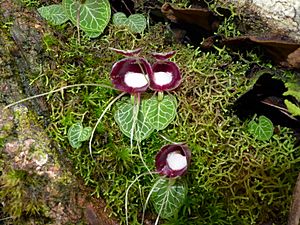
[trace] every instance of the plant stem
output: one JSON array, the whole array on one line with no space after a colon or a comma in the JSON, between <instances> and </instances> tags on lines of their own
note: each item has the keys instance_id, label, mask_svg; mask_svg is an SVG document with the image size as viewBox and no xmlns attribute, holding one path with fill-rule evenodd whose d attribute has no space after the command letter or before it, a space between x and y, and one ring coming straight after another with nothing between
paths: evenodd
<instances>
[{"instance_id":1,"label":"plant stem","mask_svg":"<svg viewBox=\"0 0 300 225\"><path fill-rule=\"evenodd\" d=\"M139 155L143 164L146 168L148 171L149 173L150 171L150 170L146 163L145 162L143 158L142 152L140 146L140 142L137 142L137 146L139 153Z\"/></svg>"},{"instance_id":2,"label":"plant stem","mask_svg":"<svg viewBox=\"0 0 300 225\"><path fill-rule=\"evenodd\" d=\"M157 172L150 172L152 171L148 172L150 171L143 173L136 177L132 183L130 184L126 190L125 195L125 211L126 221L126 225L130 224L128 222L128 194L130 189L135 182L141 177L145 175L152 174L150 175L154 174L157 174Z\"/></svg>"},{"instance_id":3,"label":"plant stem","mask_svg":"<svg viewBox=\"0 0 300 225\"><path fill-rule=\"evenodd\" d=\"M159 91L158 94L158 101L162 101L164 96L164 93L161 91Z\"/></svg>"},{"instance_id":4,"label":"plant stem","mask_svg":"<svg viewBox=\"0 0 300 225\"><path fill-rule=\"evenodd\" d=\"M182 144L185 142L175 142L169 139L163 135L158 133L158 135L164 139L164 140L173 144Z\"/></svg>"},{"instance_id":5,"label":"plant stem","mask_svg":"<svg viewBox=\"0 0 300 225\"><path fill-rule=\"evenodd\" d=\"M137 96L135 96L133 111L133 120L131 132L130 139L130 145L132 149L133 147L133 140L135 136L135 131L136 125L138 118L140 102L140 93L138 93ZM137 141L139 141L138 139Z\"/></svg>"},{"instance_id":6,"label":"plant stem","mask_svg":"<svg viewBox=\"0 0 300 225\"><path fill-rule=\"evenodd\" d=\"M70 85L62 87L58 89L53 90L48 92L36 95L23 99L20 100L16 102L10 104L4 107L4 109L6 109L13 106L26 101L40 97L44 96L57 92L61 91L65 89L70 88L84 86L92 86L108 88L115 90L117 90L116 89L112 87L107 85L97 84L73 84L75 85Z\"/></svg>"},{"instance_id":7,"label":"plant stem","mask_svg":"<svg viewBox=\"0 0 300 225\"><path fill-rule=\"evenodd\" d=\"M78 5L76 17L77 32L78 38L78 43L80 46L80 15L81 3L82 2L78 1Z\"/></svg>"},{"instance_id":8,"label":"plant stem","mask_svg":"<svg viewBox=\"0 0 300 225\"><path fill-rule=\"evenodd\" d=\"M143 225L144 221L144 218L147 205L154 190L159 183L160 181L160 179L156 181L152 187L148 195L145 203L143 208L142 219L141 225Z\"/></svg>"},{"instance_id":9,"label":"plant stem","mask_svg":"<svg viewBox=\"0 0 300 225\"><path fill-rule=\"evenodd\" d=\"M104 110L97 121L92 131L91 136L89 142L89 151L92 158L93 158L92 155L92 140L96 129L102 119L105 114L114 103L119 99L127 93L124 92L122 93L112 100Z\"/></svg>"}]
</instances>

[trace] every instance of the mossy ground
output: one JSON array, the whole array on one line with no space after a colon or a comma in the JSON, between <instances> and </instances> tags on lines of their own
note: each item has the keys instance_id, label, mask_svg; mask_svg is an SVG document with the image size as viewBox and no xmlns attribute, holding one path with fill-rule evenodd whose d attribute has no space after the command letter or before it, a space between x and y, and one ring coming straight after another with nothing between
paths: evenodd
<instances>
[{"instance_id":1,"label":"mossy ground","mask_svg":"<svg viewBox=\"0 0 300 225\"><path fill-rule=\"evenodd\" d=\"M52 60L52 64L44 68L41 74L32 76L33 85L37 85L46 91L72 84L89 83L110 84L109 74L112 64L122 57L107 48L132 49L142 47L144 56L151 60L150 53L176 50L177 54L172 59L182 71L183 81L179 89L171 93L176 96L179 104L177 117L174 122L161 132L154 133L146 140L142 142L142 150L144 159L149 168L154 171L154 157L161 146L168 143L162 136L176 142L186 142L192 152L192 163L186 178L189 188L188 199L176 219L164 223L167 224L234 224L239 225L260 224L271 221L275 224L286 224L293 187L297 177L300 165L299 154L300 149L293 146L294 138L290 129L276 126L276 132L270 141L257 141L247 131L247 122L240 121L230 109L236 99L252 86L255 80L246 78L245 74L253 62L265 65L252 51L246 54L230 53L225 49L205 52L190 46L186 46L170 41L171 35L166 26L162 24L152 25L140 38L125 29L110 26L104 35L97 39L82 38L79 45L74 29L68 24L44 36L44 45L46 56ZM106 114L93 139L93 160L90 156L87 142L80 149L72 149L67 140L67 130L74 123L83 120L83 125L93 127L101 113L108 104L119 93L114 90L97 87L81 87L71 89L48 96L48 102L51 108L50 124L48 130L51 137L59 143L60 147L73 162L75 172L84 180L86 185L94 189L93 195L103 197L107 202L107 207L112 209L113 214L124 224L125 192L129 184L140 174L147 171L140 159L137 149L130 149L130 140L122 134L113 118L114 108ZM130 224L138 224L142 212L141 208L153 183L151 175L140 179L131 189L129 195L129 208ZM149 205L147 219L155 218L154 211ZM225 31L232 32L223 27Z\"/></svg>"},{"instance_id":2,"label":"mossy ground","mask_svg":"<svg viewBox=\"0 0 300 225\"><path fill-rule=\"evenodd\" d=\"M247 131L247 122L240 121L230 109L234 101L252 85L255 79L246 79L245 74L253 62L262 64L254 53L238 54L233 58L226 49L210 52L203 52L197 49L170 42L170 37L165 25L159 24L152 27L141 37L137 37L126 30L110 26L107 34L96 40L82 39L80 46L73 36L64 44L49 35L45 39L50 57L54 58L57 70L45 70L39 81L47 82L47 89L78 83L110 83L109 74L112 64L122 57L107 49L109 47L127 49L142 47L144 55L151 60L149 56L150 52L163 52L176 49L177 53L172 60L178 64L183 74L183 81L181 87L173 93L179 101L178 114L174 122L163 131L152 135L142 143L143 156L147 165L154 171L154 157L161 146L168 143L159 135L162 135L175 142L186 142L192 151L192 163L187 176L189 187L189 197L178 218L170 224L255 224L271 221L277 224L285 224L290 203L292 191L299 169L298 150L292 146L294 139L290 130L280 127L269 142L256 141ZM124 210L125 192L129 184L138 175L146 171L139 157L137 149L130 149L130 141L120 131L113 118L114 108L107 114L98 128L93 143L93 151L94 161L89 155L87 143L78 149L71 149L66 138L68 128L74 123L83 120L84 126L93 126L101 113L107 105L118 93L109 89L89 87L71 89L51 96L48 101L52 108L51 123L48 129L52 137L60 143L74 163L74 169L84 180L87 185L94 188L94 195L104 197L115 216L124 222ZM152 177L146 177L141 179L132 188L129 195L129 211L131 224L137 224L143 203L152 184ZM60 44L52 48L51 42ZM148 212L152 211L150 206Z\"/></svg>"}]
</instances>

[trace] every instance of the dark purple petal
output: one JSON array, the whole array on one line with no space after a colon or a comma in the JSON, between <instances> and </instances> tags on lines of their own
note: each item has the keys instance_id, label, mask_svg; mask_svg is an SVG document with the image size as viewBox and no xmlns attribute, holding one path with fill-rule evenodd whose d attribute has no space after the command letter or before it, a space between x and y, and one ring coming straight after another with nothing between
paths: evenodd
<instances>
[{"instance_id":1,"label":"dark purple petal","mask_svg":"<svg viewBox=\"0 0 300 225\"><path fill-rule=\"evenodd\" d=\"M132 50L124 50L113 48L109 48L119 54L121 54L128 57L137 56L139 55L142 49L143 48L140 48Z\"/></svg>"},{"instance_id":2,"label":"dark purple petal","mask_svg":"<svg viewBox=\"0 0 300 225\"><path fill-rule=\"evenodd\" d=\"M149 77L153 75L152 69L150 64L146 60L142 58L125 58L115 63L112 68L110 75L113 84L118 90L130 93L132 94L146 91L149 85Z\"/></svg>"},{"instance_id":3,"label":"dark purple petal","mask_svg":"<svg viewBox=\"0 0 300 225\"><path fill-rule=\"evenodd\" d=\"M174 62L166 61L161 61L154 63L152 66L153 73L150 77L150 87L152 90L159 91L169 91L173 90L179 86L181 82L181 74L178 67Z\"/></svg>"},{"instance_id":4,"label":"dark purple petal","mask_svg":"<svg viewBox=\"0 0 300 225\"><path fill-rule=\"evenodd\" d=\"M171 145L167 145L163 146L156 156L155 161L156 170L160 175L165 176L169 178L180 176L184 175L187 171L188 168L190 164L191 156L191 152L186 145L182 144L169 144ZM172 167L168 162L168 156L170 156L170 154L174 154L174 153L181 156L182 158L185 157L186 161L186 166L180 169L176 170L172 169L171 167Z\"/></svg>"},{"instance_id":5,"label":"dark purple petal","mask_svg":"<svg viewBox=\"0 0 300 225\"><path fill-rule=\"evenodd\" d=\"M152 55L156 60L160 60L163 61L168 59L172 57L176 52L177 51L169 51L171 52L163 53L152 53Z\"/></svg>"}]
</instances>

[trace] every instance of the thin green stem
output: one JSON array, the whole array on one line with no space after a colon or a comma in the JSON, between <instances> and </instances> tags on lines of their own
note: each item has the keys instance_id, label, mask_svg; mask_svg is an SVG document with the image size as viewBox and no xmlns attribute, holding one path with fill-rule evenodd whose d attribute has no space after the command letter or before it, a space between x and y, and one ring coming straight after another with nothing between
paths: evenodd
<instances>
[{"instance_id":1,"label":"thin green stem","mask_svg":"<svg viewBox=\"0 0 300 225\"><path fill-rule=\"evenodd\" d=\"M161 134L157 134L164 139L164 140L173 144L182 144L185 142L175 142L169 139L163 135Z\"/></svg>"},{"instance_id":2,"label":"thin green stem","mask_svg":"<svg viewBox=\"0 0 300 225\"><path fill-rule=\"evenodd\" d=\"M108 111L113 104L123 96L127 93L124 92L122 93L112 100L104 110L97 121L92 131L91 136L89 142L89 151L92 158L93 158L92 155L92 140L96 129L102 119L107 111Z\"/></svg>"},{"instance_id":3,"label":"thin green stem","mask_svg":"<svg viewBox=\"0 0 300 225\"><path fill-rule=\"evenodd\" d=\"M111 89L116 90L116 89L112 87L107 85L97 84L88 84L82 83L84 84L77 84L65 86L58 89L53 90L48 92L36 95L28 97L29 98L22 99L16 102L10 104L4 107L4 109L5 109L9 108L13 106L29 100L44 96L61 91L65 90L64 89L76 87L85 86L91 86L102 87Z\"/></svg>"},{"instance_id":4,"label":"thin green stem","mask_svg":"<svg viewBox=\"0 0 300 225\"><path fill-rule=\"evenodd\" d=\"M148 195L145 203L143 209L142 217L142 221L141 224L143 225L144 221L144 219L146 208L150 199L151 196L154 190L159 183L160 181L160 179L156 181L152 187Z\"/></svg>"},{"instance_id":5,"label":"thin green stem","mask_svg":"<svg viewBox=\"0 0 300 225\"><path fill-rule=\"evenodd\" d=\"M10 216L9 217L1 218L0 221L9 220L10 219L14 219L16 217Z\"/></svg>"},{"instance_id":6,"label":"thin green stem","mask_svg":"<svg viewBox=\"0 0 300 225\"><path fill-rule=\"evenodd\" d=\"M87 111L83 113L82 116L81 121L81 125L83 123L84 117L86 114L87 113L89 112Z\"/></svg>"},{"instance_id":7,"label":"thin green stem","mask_svg":"<svg viewBox=\"0 0 300 225\"><path fill-rule=\"evenodd\" d=\"M133 111L133 121L131 130L130 141L130 145L132 149L133 147L133 140L135 135L133 134L135 134L136 126L138 118L140 102L140 93L138 93L137 96L135 96ZM138 139L137 141L139 141Z\"/></svg>"},{"instance_id":8,"label":"thin green stem","mask_svg":"<svg viewBox=\"0 0 300 225\"><path fill-rule=\"evenodd\" d=\"M81 3L82 2L78 1L78 6L76 14L76 19L77 33L78 43L80 46L80 41L81 43L80 38L80 17Z\"/></svg>"},{"instance_id":9,"label":"thin green stem","mask_svg":"<svg viewBox=\"0 0 300 225\"><path fill-rule=\"evenodd\" d=\"M140 142L137 142L137 146L139 153L139 155L143 164L146 168L148 171L149 173L150 171L150 170L146 163L145 163L142 153L140 146Z\"/></svg>"},{"instance_id":10,"label":"thin green stem","mask_svg":"<svg viewBox=\"0 0 300 225\"><path fill-rule=\"evenodd\" d=\"M128 219L128 194L130 189L136 181L138 181L139 178L146 175L151 174L151 175L153 174L157 174L157 172L150 172L152 171L148 172L150 171L143 173L136 177L132 183L130 184L126 190L125 195L125 209L126 225L128 225L129 224Z\"/></svg>"},{"instance_id":11,"label":"thin green stem","mask_svg":"<svg viewBox=\"0 0 300 225\"><path fill-rule=\"evenodd\" d=\"M166 202L167 196L168 195L164 196L163 201L163 202L159 211L157 218L156 217L155 225L157 225L159 221L160 216L163 210L163 208Z\"/></svg>"},{"instance_id":12,"label":"thin green stem","mask_svg":"<svg viewBox=\"0 0 300 225\"><path fill-rule=\"evenodd\" d=\"M164 97L164 92L163 91L159 91L158 94L158 101L162 101Z\"/></svg>"}]
</instances>

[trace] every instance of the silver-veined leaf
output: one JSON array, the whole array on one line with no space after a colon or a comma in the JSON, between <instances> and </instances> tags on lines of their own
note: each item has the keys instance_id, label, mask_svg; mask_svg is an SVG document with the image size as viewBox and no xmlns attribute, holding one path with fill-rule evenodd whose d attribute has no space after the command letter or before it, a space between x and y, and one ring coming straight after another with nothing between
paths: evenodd
<instances>
[{"instance_id":1,"label":"silver-veined leaf","mask_svg":"<svg viewBox=\"0 0 300 225\"><path fill-rule=\"evenodd\" d=\"M157 130L162 130L166 128L174 119L176 115L177 103L176 98L173 96L169 95L165 95L163 99L158 101L157 97L153 97L149 99L143 101L143 102L142 106L144 115L145 115L153 127Z\"/></svg>"},{"instance_id":2,"label":"silver-veined leaf","mask_svg":"<svg viewBox=\"0 0 300 225\"><path fill-rule=\"evenodd\" d=\"M69 19L62 5L60 4L52 4L54 5L45 6L38 8L38 11L43 18L44 18L52 24L55 25L60 25L64 23L69 20Z\"/></svg>"},{"instance_id":3,"label":"silver-veined leaf","mask_svg":"<svg viewBox=\"0 0 300 225\"><path fill-rule=\"evenodd\" d=\"M121 26L128 25L128 20L127 16L123 13L122 12L118 12L114 14L112 20L114 25Z\"/></svg>"},{"instance_id":4,"label":"silver-veined leaf","mask_svg":"<svg viewBox=\"0 0 300 225\"><path fill-rule=\"evenodd\" d=\"M146 21L145 17L141 14L133 14L128 17L128 25L130 30L135 33L143 33L145 29L147 24Z\"/></svg>"},{"instance_id":5,"label":"silver-veined leaf","mask_svg":"<svg viewBox=\"0 0 300 225\"><path fill-rule=\"evenodd\" d=\"M123 134L130 138L131 138L132 129L134 129L134 132L133 139L137 141L141 141L147 138L154 130L153 126L146 119L141 109L138 112L137 119L138 120L134 121L134 107L138 107L136 106L135 106L131 103L126 101L121 104L118 105L118 108L114 115L115 120L119 126Z\"/></svg>"},{"instance_id":6,"label":"silver-veined leaf","mask_svg":"<svg viewBox=\"0 0 300 225\"><path fill-rule=\"evenodd\" d=\"M248 127L249 132L257 139L262 141L266 141L270 139L272 137L274 128L273 124L271 121L271 120L264 116L260 116L258 120L258 123L253 120L249 122Z\"/></svg>"},{"instance_id":7,"label":"silver-veined leaf","mask_svg":"<svg viewBox=\"0 0 300 225\"><path fill-rule=\"evenodd\" d=\"M118 26L126 26L134 33L143 33L145 29L147 24L146 19L142 14L133 14L131 15L127 18L125 14L120 12L118 12L113 15L113 24L117 25Z\"/></svg>"},{"instance_id":8,"label":"silver-veined leaf","mask_svg":"<svg viewBox=\"0 0 300 225\"><path fill-rule=\"evenodd\" d=\"M177 181L179 180L170 179L166 179L160 178L155 184L153 188L151 197L156 213L161 217L165 219L168 219L172 217L177 214L180 208L183 204L187 195L187 186L182 182Z\"/></svg>"},{"instance_id":9,"label":"silver-veined leaf","mask_svg":"<svg viewBox=\"0 0 300 225\"><path fill-rule=\"evenodd\" d=\"M79 28L86 32L87 35L93 38L99 36L103 31L107 25L110 19L111 14L111 10L110 5L108 0L85 0L83 4L80 3L80 0L63 0L63 5L67 14L74 25L77 26L77 19L78 15L79 15ZM80 13L78 13L78 9Z\"/></svg>"},{"instance_id":10,"label":"silver-veined leaf","mask_svg":"<svg viewBox=\"0 0 300 225\"><path fill-rule=\"evenodd\" d=\"M68 138L69 142L73 148L80 148L82 144L82 142L88 140L91 134L92 130L92 128L90 127L85 127L85 128L80 124L82 123L76 123L71 126L68 131Z\"/></svg>"}]
</instances>

